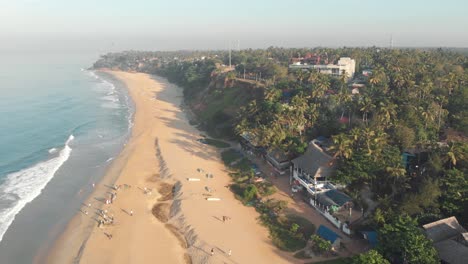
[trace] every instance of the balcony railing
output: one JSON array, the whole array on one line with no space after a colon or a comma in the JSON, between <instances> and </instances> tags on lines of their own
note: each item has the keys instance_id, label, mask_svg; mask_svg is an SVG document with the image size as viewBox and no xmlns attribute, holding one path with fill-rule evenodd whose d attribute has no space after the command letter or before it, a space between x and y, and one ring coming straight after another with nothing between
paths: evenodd
<instances>
[{"instance_id":1,"label":"balcony railing","mask_svg":"<svg viewBox=\"0 0 468 264\"><path fill-rule=\"evenodd\" d=\"M310 181L306 178L304 177L299 175L297 171L293 171L293 178L297 180L301 185L305 187L308 192L313 195L320 192L326 191L326 189L317 188L317 187L314 183Z\"/></svg>"}]
</instances>

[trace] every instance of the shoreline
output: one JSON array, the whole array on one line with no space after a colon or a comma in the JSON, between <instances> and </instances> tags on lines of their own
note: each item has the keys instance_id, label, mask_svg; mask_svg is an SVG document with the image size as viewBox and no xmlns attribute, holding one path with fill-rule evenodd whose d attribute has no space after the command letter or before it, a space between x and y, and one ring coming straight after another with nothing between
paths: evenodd
<instances>
[{"instance_id":1,"label":"shoreline","mask_svg":"<svg viewBox=\"0 0 468 264\"><path fill-rule=\"evenodd\" d=\"M186 113L181 110L181 89L158 77L140 73L112 72L106 71L125 84L135 104L134 123L129 141L122 151L112 163L88 201L96 202L95 198L109 190L106 186L113 186L113 178L117 184L132 184L132 189L118 191L116 202L110 206L98 204L113 213L116 219L116 225L102 230L97 227L97 222L84 213L78 213L73 219L44 259L37 262L58 263L94 263L98 262L111 263L127 263L131 261L137 263L152 263L159 260L168 263L188 263L187 252L193 263L249 263L282 263L301 262L276 248L268 237L268 231L257 222L255 209L246 207L240 203L226 186L230 183L231 179L219 156L220 150L197 141L201 132L188 123ZM159 221L154 215L154 206L164 204L167 221ZM171 200L163 200L161 189L162 183L174 186ZM145 187L159 192L151 191L151 195L145 195L143 191ZM220 220L224 215L232 219L226 223ZM104 232L112 233L112 240L103 235ZM196 182L188 181L187 178L198 178ZM130 216L127 210L131 210L135 213ZM206 198L215 198L220 200L211 201ZM214 257L209 253L213 249Z\"/></svg>"},{"instance_id":2,"label":"shoreline","mask_svg":"<svg viewBox=\"0 0 468 264\"><path fill-rule=\"evenodd\" d=\"M35 263L80 263L84 253L87 248L90 239L98 233L103 233L108 230L98 230L97 225L97 221L82 212L77 213L67 225L57 240L54 242L52 247L44 254L35 259ZM140 106L136 101L137 95L129 86L124 79L119 78L116 73L108 70L102 70L98 72L108 75L113 82L120 82L128 92L134 107L134 112L132 118L133 125L128 139L124 145L121 151L115 158L109 166L101 180L97 183L95 188L86 200L85 204L91 203L96 210L110 208L101 202L97 202L97 198L108 192L109 186L113 186L120 179L125 168L130 159L135 148L138 135L142 133L136 126L144 126L144 122L137 122L136 119L140 119L137 115L143 114L136 109ZM65 249L62 245L67 245ZM95 203L98 206L94 207Z\"/></svg>"}]
</instances>

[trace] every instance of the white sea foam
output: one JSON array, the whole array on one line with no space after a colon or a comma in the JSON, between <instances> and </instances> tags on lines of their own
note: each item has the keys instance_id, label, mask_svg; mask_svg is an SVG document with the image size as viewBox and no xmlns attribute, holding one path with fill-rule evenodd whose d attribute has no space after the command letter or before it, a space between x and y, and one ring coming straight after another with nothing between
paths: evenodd
<instances>
[{"instance_id":1,"label":"white sea foam","mask_svg":"<svg viewBox=\"0 0 468 264\"><path fill-rule=\"evenodd\" d=\"M10 174L6 176L6 180L0 185L0 200L8 202L7 208L0 208L0 241L2 240L3 236L17 215L24 206L36 198L42 191L58 170L69 158L72 150L69 144L74 139L74 135L70 135L63 148L57 157L38 163L31 167Z\"/></svg>"},{"instance_id":2,"label":"white sea foam","mask_svg":"<svg viewBox=\"0 0 468 264\"><path fill-rule=\"evenodd\" d=\"M115 158L113 157L109 158L106 160L106 164L107 163L113 160Z\"/></svg>"},{"instance_id":3,"label":"white sea foam","mask_svg":"<svg viewBox=\"0 0 468 264\"><path fill-rule=\"evenodd\" d=\"M103 94L103 96L99 98L104 101L101 105L102 108L114 109L118 109L122 107L120 103L119 96L116 91L116 88L114 84L102 78L93 71L86 71L89 76L94 77L99 83L99 84L95 86L95 90L98 92Z\"/></svg>"},{"instance_id":4,"label":"white sea foam","mask_svg":"<svg viewBox=\"0 0 468 264\"><path fill-rule=\"evenodd\" d=\"M52 148L47 151L51 154L57 153L56 152L59 150L57 148Z\"/></svg>"},{"instance_id":5,"label":"white sea foam","mask_svg":"<svg viewBox=\"0 0 468 264\"><path fill-rule=\"evenodd\" d=\"M96 86L96 91L100 92L104 92L107 94L100 98L104 101L101 105L102 108L114 109L118 109L124 107L123 105L129 109L128 114L128 130L130 131L133 126L133 114L131 110L131 104L129 96L125 95L124 103L121 101L116 91L116 88L114 84L102 78L93 71L88 71L87 69L86 73L93 77L100 82L100 85Z\"/></svg>"}]
</instances>

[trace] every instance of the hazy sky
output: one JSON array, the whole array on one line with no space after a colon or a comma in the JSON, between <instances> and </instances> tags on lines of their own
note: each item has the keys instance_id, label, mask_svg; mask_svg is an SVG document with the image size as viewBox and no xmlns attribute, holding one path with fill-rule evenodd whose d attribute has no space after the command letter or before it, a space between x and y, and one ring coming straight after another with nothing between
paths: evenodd
<instances>
[{"instance_id":1,"label":"hazy sky","mask_svg":"<svg viewBox=\"0 0 468 264\"><path fill-rule=\"evenodd\" d=\"M64 49L117 50L126 49L160 49L164 50L185 49L226 49L230 39L235 47L239 41L241 48L277 46L298 47L311 46L388 46L392 34L395 46L445 46L468 47L468 0L335 0L331 1L299 0L234 0L230 1L210 0L60 0L0 0L0 49L31 47L40 48L60 46Z\"/></svg>"}]
</instances>

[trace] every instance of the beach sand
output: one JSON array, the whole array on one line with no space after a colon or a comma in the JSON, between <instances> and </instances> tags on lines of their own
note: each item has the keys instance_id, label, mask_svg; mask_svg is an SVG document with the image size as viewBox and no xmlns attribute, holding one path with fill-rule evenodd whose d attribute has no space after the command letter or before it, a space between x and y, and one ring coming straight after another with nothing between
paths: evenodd
<instances>
[{"instance_id":1,"label":"beach sand","mask_svg":"<svg viewBox=\"0 0 468 264\"><path fill-rule=\"evenodd\" d=\"M259 225L256 219L258 215L253 208L243 206L226 186L230 183L230 178L220 158L218 149L198 142L201 132L191 126L180 107L182 100L182 90L162 79L140 73L113 72L109 72L126 85L135 104L136 110L132 135L122 152L113 163L101 183L97 184L93 194L86 203L92 203L91 207L82 207L88 214L79 212L45 258L41 258L36 262L60 263L187 263L189 254L193 263L293 263L299 261L278 250L270 241L267 229ZM98 229L95 211L99 208L106 209L115 217L115 225ZM118 193L114 204L106 205L101 201L110 196L111 191ZM114 181L117 186L127 184L133 187L114 191L111 187ZM151 194L146 193L144 188L151 189ZM230 218L226 221L222 221L224 215ZM189 182L188 178L200 179ZM212 201L206 198L220 198ZM111 240L106 234L112 234ZM210 255L213 248L214 256ZM158 220L153 214L158 215Z\"/></svg>"}]
</instances>

